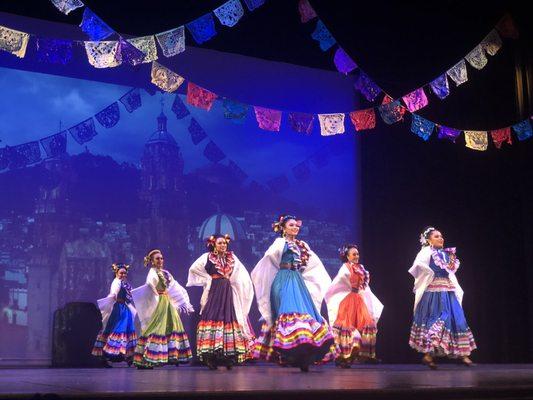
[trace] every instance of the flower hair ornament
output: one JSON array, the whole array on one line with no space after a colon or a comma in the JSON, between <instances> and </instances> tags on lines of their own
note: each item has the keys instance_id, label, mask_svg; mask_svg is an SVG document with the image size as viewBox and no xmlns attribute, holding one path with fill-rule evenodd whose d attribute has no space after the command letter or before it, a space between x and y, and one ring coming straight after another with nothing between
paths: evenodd
<instances>
[{"instance_id":1,"label":"flower hair ornament","mask_svg":"<svg viewBox=\"0 0 533 400\"><path fill-rule=\"evenodd\" d=\"M211 250L214 249L215 249L216 241L219 238L223 238L228 246L230 244L231 238L229 234L226 234L222 236L211 235L207 240L206 243L206 247Z\"/></svg>"},{"instance_id":2,"label":"flower hair ornament","mask_svg":"<svg viewBox=\"0 0 533 400\"><path fill-rule=\"evenodd\" d=\"M346 261L345 260L347 257L348 251L352 248L358 249L357 245L353 244L344 244L343 246L338 249L339 256L342 261Z\"/></svg>"},{"instance_id":3,"label":"flower hair ornament","mask_svg":"<svg viewBox=\"0 0 533 400\"><path fill-rule=\"evenodd\" d=\"M128 264L122 263L113 263L111 266L116 275L120 269L124 269L127 271L128 271L130 267Z\"/></svg>"},{"instance_id":4,"label":"flower hair ornament","mask_svg":"<svg viewBox=\"0 0 533 400\"><path fill-rule=\"evenodd\" d=\"M302 221L297 219L294 215L281 215L278 220L272 224L273 231L277 233L280 233L283 237L283 228L285 224L288 220L293 219L296 221L298 227L302 227Z\"/></svg>"},{"instance_id":5,"label":"flower hair ornament","mask_svg":"<svg viewBox=\"0 0 533 400\"><path fill-rule=\"evenodd\" d=\"M429 238L431 233L437 229L434 227L428 227L420 234L420 238L419 240L421 245L424 246L428 246L429 244Z\"/></svg>"},{"instance_id":6,"label":"flower hair ornament","mask_svg":"<svg viewBox=\"0 0 533 400\"><path fill-rule=\"evenodd\" d=\"M152 256L155 254L160 253L162 254L160 250L159 249L156 249L152 250L145 256L143 260L144 264L144 266L147 266L151 264Z\"/></svg>"}]
</instances>

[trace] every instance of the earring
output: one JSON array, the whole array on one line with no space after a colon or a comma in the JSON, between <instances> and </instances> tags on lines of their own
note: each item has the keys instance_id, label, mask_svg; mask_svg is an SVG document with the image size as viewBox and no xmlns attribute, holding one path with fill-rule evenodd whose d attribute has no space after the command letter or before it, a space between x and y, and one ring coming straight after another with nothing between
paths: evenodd
<instances>
[{"instance_id":1,"label":"earring","mask_svg":"<svg viewBox=\"0 0 533 400\"><path fill-rule=\"evenodd\" d=\"M218 250L215 248L213 251L214 254L217 255L218 255Z\"/></svg>"}]
</instances>

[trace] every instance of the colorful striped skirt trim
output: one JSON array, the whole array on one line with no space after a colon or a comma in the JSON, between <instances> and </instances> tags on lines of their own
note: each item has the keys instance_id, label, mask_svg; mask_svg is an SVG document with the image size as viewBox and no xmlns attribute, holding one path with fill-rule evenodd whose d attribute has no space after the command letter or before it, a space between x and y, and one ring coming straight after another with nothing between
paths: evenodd
<instances>
[{"instance_id":1,"label":"colorful striped skirt trim","mask_svg":"<svg viewBox=\"0 0 533 400\"><path fill-rule=\"evenodd\" d=\"M215 358L219 359L228 358L232 359L236 362L240 363L244 361L246 357L247 347L247 341L244 336L240 325L236 322L226 323L219 321L202 320L198 325L197 332L197 356L202 362L209 358Z\"/></svg>"},{"instance_id":2,"label":"colorful striped skirt trim","mask_svg":"<svg viewBox=\"0 0 533 400\"><path fill-rule=\"evenodd\" d=\"M132 357L137 343L137 336L135 332L129 333L113 333L107 334L100 332L97 338L92 351L92 355L97 356L105 356L110 359L122 357L126 359Z\"/></svg>"},{"instance_id":3,"label":"colorful striped skirt trim","mask_svg":"<svg viewBox=\"0 0 533 400\"><path fill-rule=\"evenodd\" d=\"M264 323L260 336L256 341L253 356L257 359L263 359L271 361L280 361L280 358L295 358L308 357L312 362L329 361L334 360L335 354L334 338L331 331L326 322L319 323L308 314L292 313L280 315L273 326L269 327Z\"/></svg>"},{"instance_id":4,"label":"colorful striped skirt trim","mask_svg":"<svg viewBox=\"0 0 533 400\"><path fill-rule=\"evenodd\" d=\"M424 325L420 326L414 323L411 328L409 343L410 347L422 353L428 353L440 356L446 356L451 358L455 358L469 356L473 350L477 348L473 335L470 328L462 332L453 332L445 327L445 323L441 320L437 320L432 326L428 327Z\"/></svg>"},{"instance_id":5,"label":"colorful striped skirt trim","mask_svg":"<svg viewBox=\"0 0 533 400\"><path fill-rule=\"evenodd\" d=\"M134 364L140 366L151 366L169 364L175 364L188 362L192 357L192 353L187 335L183 332L178 332L174 331L168 335L163 336L152 334L146 337L142 335L138 340L134 355Z\"/></svg>"}]
</instances>

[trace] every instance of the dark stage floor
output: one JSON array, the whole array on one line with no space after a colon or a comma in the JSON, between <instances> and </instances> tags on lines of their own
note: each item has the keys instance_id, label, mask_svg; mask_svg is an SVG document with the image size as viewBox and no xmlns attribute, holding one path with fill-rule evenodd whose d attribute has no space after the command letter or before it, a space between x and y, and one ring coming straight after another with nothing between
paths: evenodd
<instances>
[{"instance_id":1,"label":"dark stage floor","mask_svg":"<svg viewBox=\"0 0 533 400\"><path fill-rule=\"evenodd\" d=\"M330 366L314 367L307 375L294 368L283 368L271 365L254 365L237 367L230 371L223 369L211 371L201 367L168 367L152 370L137 370L133 368L117 367L110 369L8 369L0 370L0 398L67 398L92 399L109 397L159 399L165 398L232 399L242 398L275 399L315 399L328 400L373 398L380 399L471 399L476 398L533 399L533 365L481 365L471 368L447 364L436 371L431 371L422 366L414 365L393 365L357 366L346 371Z\"/></svg>"}]
</instances>

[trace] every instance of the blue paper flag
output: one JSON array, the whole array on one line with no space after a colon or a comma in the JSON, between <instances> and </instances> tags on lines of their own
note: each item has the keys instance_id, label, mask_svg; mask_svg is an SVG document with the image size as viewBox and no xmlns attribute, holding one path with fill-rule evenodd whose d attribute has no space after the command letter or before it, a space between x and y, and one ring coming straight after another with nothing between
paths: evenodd
<instances>
[{"instance_id":1,"label":"blue paper flag","mask_svg":"<svg viewBox=\"0 0 533 400\"><path fill-rule=\"evenodd\" d=\"M332 47L336 42L334 38L326 27L321 20L318 20L315 29L311 35L313 39L319 42L319 45L322 51L325 51Z\"/></svg>"},{"instance_id":2,"label":"blue paper flag","mask_svg":"<svg viewBox=\"0 0 533 400\"><path fill-rule=\"evenodd\" d=\"M246 117L248 113L249 107L247 104L242 103L226 98L225 97L223 101L224 117L230 120L235 123L240 124L244 123Z\"/></svg>"},{"instance_id":3,"label":"blue paper flag","mask_svg":"<svg viewBox=\"0 0 533 400\"><path fill-rule=\"evenodd\" d=\"M533 135L533 130L530 122L529 119L520 122L512 126L512 127L516 134L519 141L523 141L528 139L532 137Z\"/></svg>"},{"instance_id":4,"label":"blue paper flag","mask_svg":"<svg viewBox=\"0 0 533 400\"><path fill-rule=\"evenodd\" d=\"M217 163L222 160L226 157L225 155L219 147L212 141L210 141L206 146L203 153L206 158L214 163Z\"/></svg>"},{"instance_id":5,"label":"blue paper flag","mask_svg":"<svg viewBox=\"0 0 533 400\"><path fill-rule=\"evenodd\" d=\"M209 40L217 34L215 27L213 15L211 12L210 12L185 25L197 43L201 44Z\"/></svg>"},{"instance_id":6,"label":"blue paper flag","mask_svg":"<svg viewBox=\"0 0 533 400\"><path fill-rule=\"evenodd\" d=\"M173 111L176 116L177 119L182 119L190 114L189 110L181 99L179 95L176 95L173 102L171 110Z\"/></svg>"},{"instance_id":7,"label":"blue paper flag","mask_svg":"<svg viewBox=\"0 0 533 400\"><path fill-rule=\"evenodd\" d=\"M441 99L445 98L449 95L450 91L446 72L434 80L430 83L430 86L434 94Z\"/></svg>"},{"instance_id":8,"label":"blue paper flag","mask_svg":"<svg viewBox=\"0 0 533 400\"><path fill-rule=\"evenodd\" d=\"M411 132L412 132L424 140L427 141L432 133L434 129L435 125L433 122L426 119L416 114L412 114L412 119Z\"/></svg>"},{"instance_id":9,"label":"blue paper flag","mask_svg":"<svg viewBox=\"0 0 533 400\"><path fill-rule=\"evenodd\" d=\"M138 88L134 88L124 95L119 99L129 113L130 113L137 109L142 105L141 100L140 92Z\"/></svg>"},{"instance_id":10,"label":"blue paper flag","mask_svg":"<svg viewBox=\"0 0 533 400\"><path fill-rule=\"evenodd\" d=\"M58 64L66 64L70 62L72 58L72 42L68 40L38 38L36 43L37 53L37 58L39 62Z\"/></svg>"},{"instance_id":11,"label":"blue paper flag","mask_svg":"<svg viewBox=\"0 0 533 400\"><path fill-rule=\"evenodd\" d=\"M37 162L41 160L41 153L38 140L32 142L26 143L12 147L10 153L10 168L21 168L26 166Z\"/></svg>"},{"instance_id":12,"label":"blue paper flag","mask_svg":"<svg viewBox=\"0 0 533 400\"><path fill-rule=\"evenodd\" d=\"M90 118L78 124L73 127L68 129L69 132L78 143L82 144L87 142L97 135L97 132L96 132L93 118Z\"/></svg>"},{"instance_id":13,"label":"blue paper flag","mask_svg":"<svg viewBox=\"0 0 533 400\"><path fill-rule=\"evenodd\" d=\"M112 35L115 32L91 10L87 6L84 10L82 22L81 22L80 26L83 32L85 32L89 37L91 41L100 41Z\"/></svg>"},{"instance_id":14,"label":"blue paper flag","mask_svg":"<svg viewBox=\"0 0 533 400\"><path fill-rule=\"evenodd\" d=\"M261 6L265 3L265 0L244 0L245 3L249 11L253 11L257 8Z\"/></svg>"},{"instance_id":15,"label":"blue paper flag","mask_svg":"<svg viewBox=\"0 0 533 400\"><path fill-rule=\"evenodd\" d=\"M191 118L190 124L188 129L190 133L193 144L196 145L200 143L203 139L207 137L207 135L203 128L200 125L194 118Z\"/></svg>"},{"instance_id":16,"label":"blue paper flag","mask_svg":"<svg viewBox=\"0 0 533 400\"><path fill-rule=\"evenodd\" d=\"M116 125L120 118L120 112L117 101L104 109L96 114L95 117L100 124L106 128L110 128Z\"/></svg>"},{"instance_id":17,"label":"blue paper flag","mask_svg":"<svg viewBox=\"0 0 533 400\"><path fill-rule=\"evenodd\" d=\"M68 132L64 131L59 133L46 137L40 140L40 142L45 151L48 158L55 157L62 155L66 153L67 143L67 133Z\"/></svg>"}]
</instances>

